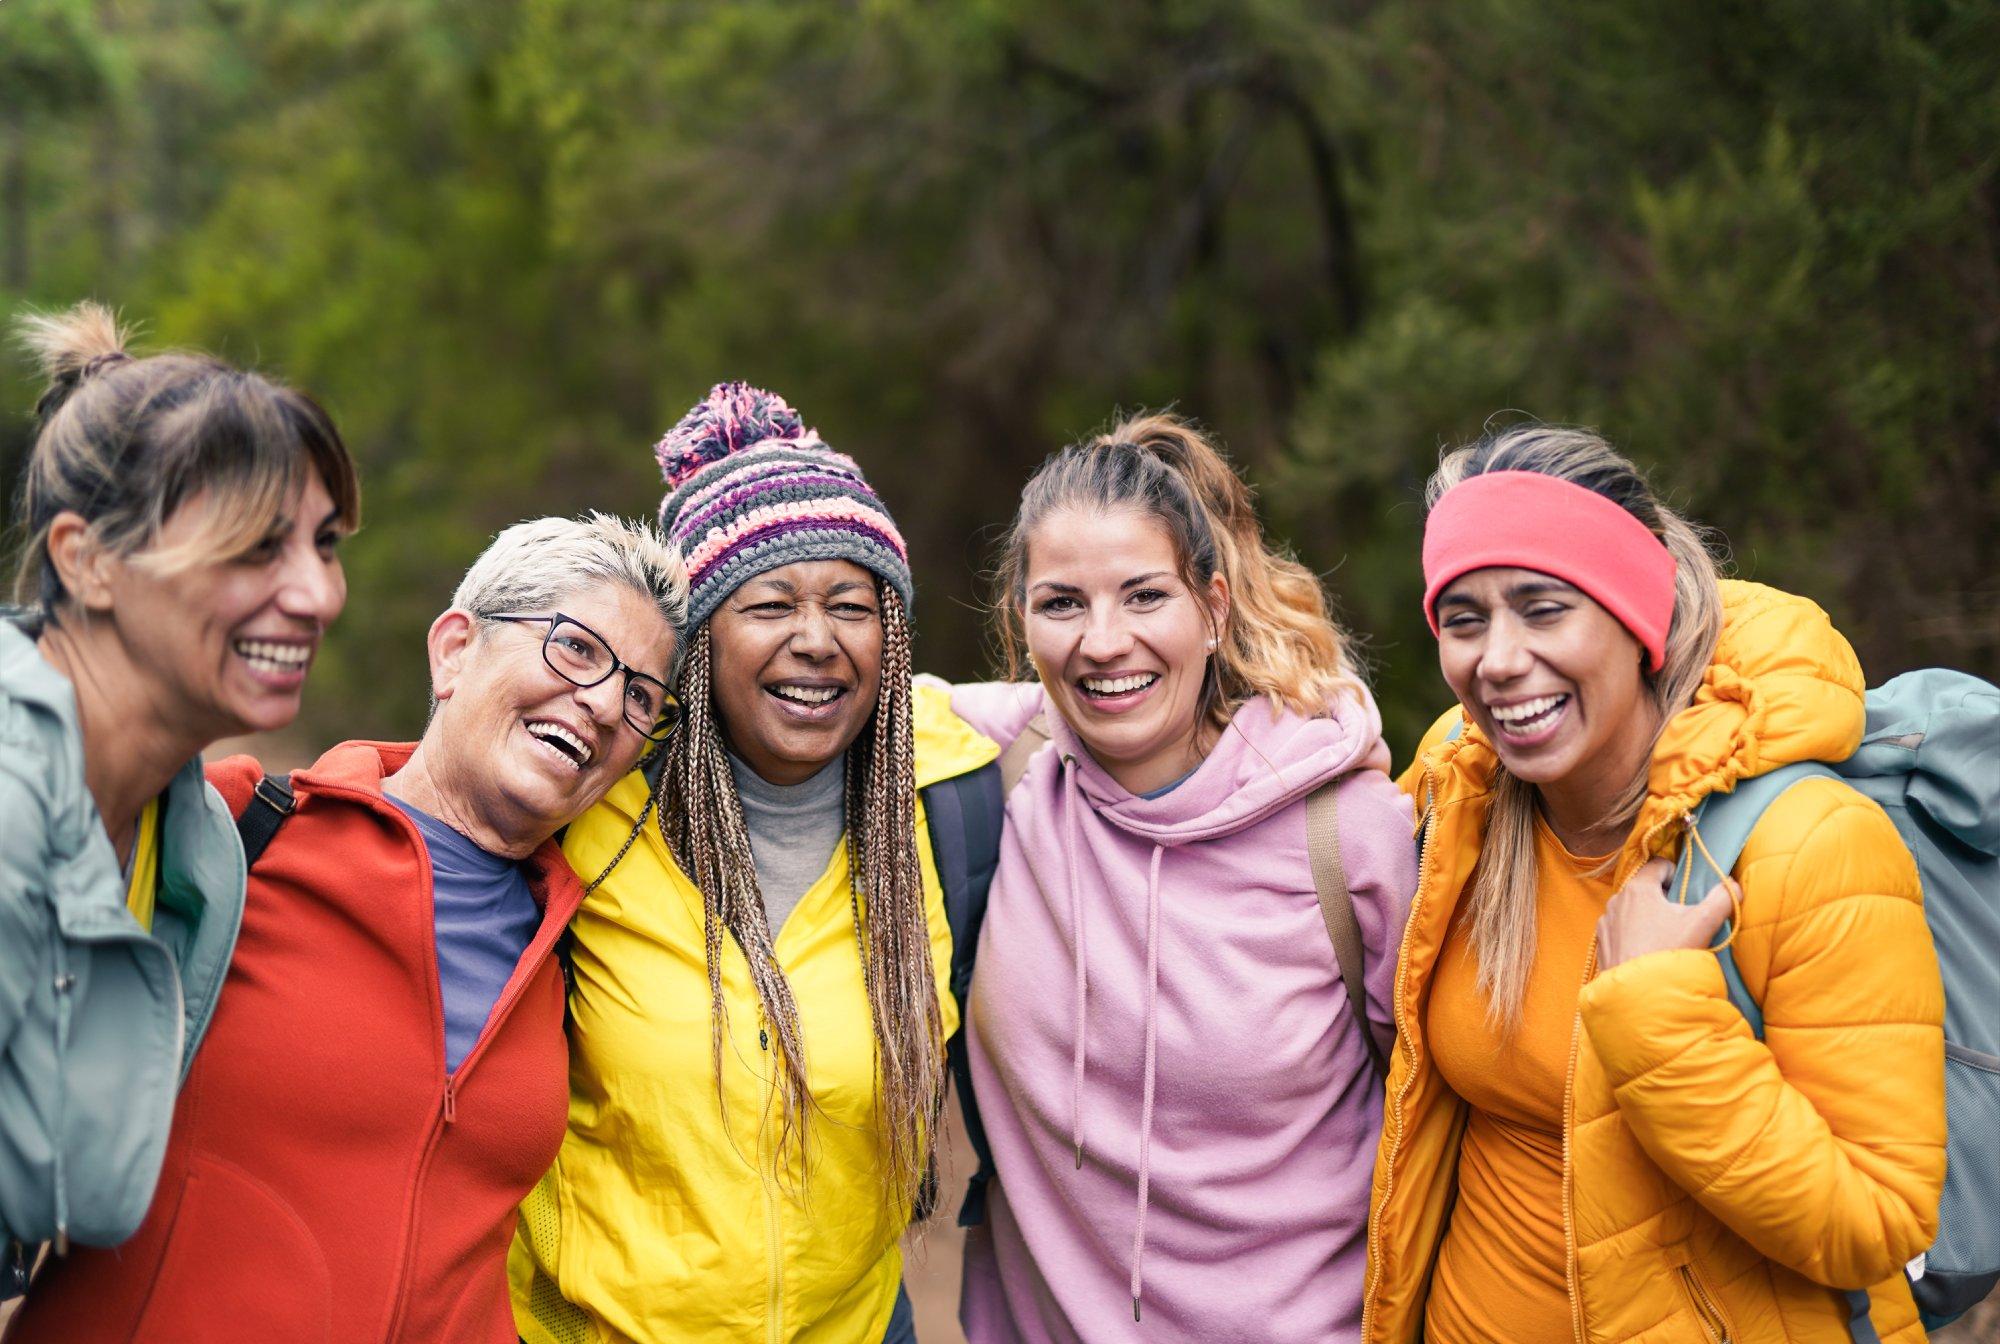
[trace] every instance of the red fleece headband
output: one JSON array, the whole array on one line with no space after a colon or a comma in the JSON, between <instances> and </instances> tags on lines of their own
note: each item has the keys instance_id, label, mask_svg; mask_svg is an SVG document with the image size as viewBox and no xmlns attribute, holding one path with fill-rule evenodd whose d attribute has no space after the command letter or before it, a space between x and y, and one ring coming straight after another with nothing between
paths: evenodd
<instances>
[{"instance_id":1,"label":"red fleece headband","mask_svg":"<svg viewBox=\"0 0 2000 1344\"><path fill-rule=\"evenodd\" d=\"M1536 570L1570 583L1602 605L1636 637L1648 653L1650 670L1661 669L1674 606L1676 562L1662 542L1640 521L1612 500L1583 487L1535 471L1501 471L1474 476L1449 489L1429 513L1424 536L1425 613L1434 634L1440 633L1435 604L1447 585L1471 571L1494 566Z\"/></svg>"}]
</instances>

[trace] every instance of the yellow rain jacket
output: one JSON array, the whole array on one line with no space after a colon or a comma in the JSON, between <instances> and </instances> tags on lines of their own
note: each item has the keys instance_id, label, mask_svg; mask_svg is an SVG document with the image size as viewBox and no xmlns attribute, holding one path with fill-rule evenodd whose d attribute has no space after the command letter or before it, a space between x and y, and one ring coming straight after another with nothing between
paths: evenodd
<instances>
[{"instance_id":1,"label":"yellow rain jacket","mask_svg":"<svg viewBox=\"0 0 2000 1344\"><path fill-rule=\"evenodd\" d=\"M1730 1002L1715 955L1698 949L1648 954L1588 979L1577 1008L1564 1101L1563 1215L1574 1344L1849 1341L1844 1289L1870 1289L1873 1322L1886 1344L1924 1340L1902 1269L1934 1241L1945 1162L1943 992L1913 861L1883 811L1838 781L1813 779L1790 790L1761 819L1734 871L1744 890L1734 955L1768 1022L1761 1043ZM1399 1030L1372 1193L1363 1344L1406 1344L1421 1337L1430 1272L1452 1205L1465 1108L1432 1067L1423 1035L1430 978L1456 904L1479 856L1496 756L1477 728L1445 742L1455 710L1435 726L1403 782L1427 813L1419 885L1400 955L1393 1006ZM1649 793L1615 870L1619 884L1649 856L1678 854L1690 810L1706 795L1795 760L1844 760L1858 745L1864 726L1861 671L1850 647L1813 603L1755 584L1724 582L1725 627L1715 659L1692 705L1669 722L1650 766Z\"/></svg>"},{"instance_id":2,"label":"yellow rain jacket","mask_svg":"<svg viewBox=\"0 0 2000 1344\"><path fill-rule=\"evenodd\" d=\"M739 945L723 940L725 1128L713 1074L701 893L675 863L652 824L575 917L570 1126L555 1166L526 1203L508 1265L517 1321L528 1344L796 1341L800 1344L874 1344L887 1328L903 1270L899 1240L911 1211L885 1202L876 1157L875 1042L852 909L845 844L779 931L775 952L797 1002L815 1111L810 1120L810 1171L803 1195L781 1186L772 1148L780 1121L771 1048L765 1047L757 998ZM951 713L946 691L919 685L915 699L917 787L971 772L997 757L997 748ZM624 843L646 797L647 783L635 772L569 830L565 851L578 872L594 878ZM947 1035L959 1021L948 987L951 944L925 813L919 805L916 838L928 900L933 963Z\"/></svg>"}]
</instances>

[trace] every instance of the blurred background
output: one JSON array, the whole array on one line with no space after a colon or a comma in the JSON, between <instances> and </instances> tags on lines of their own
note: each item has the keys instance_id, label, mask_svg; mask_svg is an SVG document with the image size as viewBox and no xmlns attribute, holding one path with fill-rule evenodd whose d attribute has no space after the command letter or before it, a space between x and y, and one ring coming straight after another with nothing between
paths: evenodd
<instances>
[{"instance_id":1,"label":"blurred background","mask_svg":"<svg viewBox=\"0 0 2000 1344\"><path fill-rule=\"evenodd\" d=\"M1594 424L1648 468L1677 503L1727 536L1739 574L1811 594L1858 644L1872 680L1930 663L2000 678L2000 7L1987 0L1690 0L1663 6L1612 0L1159 0L776 3L759 0L0 0L0 313L98 296L146 325L149 345L195 344L286 376L326 401L362 463L368 525L347 550L351 594L292 736L258 746L275 766L299 764L339 737L413 737L426 709L422 632L487 536L517 517L595 507L650 514L661 492L649 445L714 381L741 377L778 390L876 480L914 547L921 666L957 678L987 671L979 579L1025 475L1045 453L1131 409L1172 405L1212 427L1259 490L1270 526L1328 579L1365 646L1400 760L1446 697L1418 606L1419 489L1440 448L1475 436L1494 414ZM12 492L39 390L18 358L0 374L0 479Z\"/></svg>"}]
</instances>

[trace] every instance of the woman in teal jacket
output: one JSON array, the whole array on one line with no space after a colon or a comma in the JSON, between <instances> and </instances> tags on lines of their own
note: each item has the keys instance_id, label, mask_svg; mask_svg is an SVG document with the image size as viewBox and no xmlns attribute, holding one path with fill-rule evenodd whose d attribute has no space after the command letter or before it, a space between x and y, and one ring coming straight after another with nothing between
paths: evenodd
<instances>
[{"instance_id":1,"label":"woman in teal jacket","mask_svg":"<svg viewBox=\"0 0 2000 1344\"><path fill-rule=\"evenodd\" d=\"M178 1084L207 1024L233 947L244 898L243 854L228 812L202 778L199 752L218 738L290 724L321 634L345 601L337 543L359 518L354 465L327 415L305 395L202 355L131 357L110 312L88 303L65 315L29 317L20 330L48 377L16 521L28 537L16 588L24 608L0 621L0 1243L0 1298L25 1290L38 1242L116 1245L140 1224L153 1192Z\"/></svg>"}]
</instances>

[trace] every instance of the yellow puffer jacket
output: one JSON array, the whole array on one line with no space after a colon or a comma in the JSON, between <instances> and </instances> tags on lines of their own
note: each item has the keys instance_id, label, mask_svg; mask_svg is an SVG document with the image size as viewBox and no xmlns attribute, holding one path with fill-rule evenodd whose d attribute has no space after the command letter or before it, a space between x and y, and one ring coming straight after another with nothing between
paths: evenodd
<instances>
[{"instance_id":1,"label":"yellow puffer jacket","mask_svg":"<svg viewBox=\"0 0 2000 1344\"><path fill-rule=\"evenodd\" d=\"M780 1185L771 1150L779 1115L769 1055L760 1045L760 1008L741 949L725 938L722 985L728 1019L723 1060L728 1126L725 1130L713 1076L702 898L650 826L604 884L588 897L575 921L570 1120L556 1165L526 1203L508 1265L517 1321L528 1344L695 1341L850 1344L882 1339L903 1272L899 1241L910 1211L885 1202L876 1161L873 1031L854 924L845 844L783 925L775 949L798 1005L813 1098L810 1173L803 1196ZM920 686L915 696L917 786L968 773L994 759L998 749L951 714L945 692ZM646 797L646 781L635 773L570 829L565 850L578 872L595 876L623 844ZM948 989L951 943L924 813L919 806L917 846L928 898L933 961L947 1035L959 1018Z\"/></svg>"},{"instance_id":2,"label":"yellow puffer jacket","mask_svg":"<svg viewBox=\"0 0 2000 1344\"><path fill-rule=\"evenodd\" d=\"M1744 895L1734 954L1768 1024L1761 1043L1729 1001L1716 957L1700 949L1649 954L1589 979L1580 997L1564 1104L1564 1226L1574 1344L1819 1341L1841 1344L1850 1339L1841 1289L1871 1289L1873 1323L1888 1344L1925 1339L1901 1269L1934 1241L1944 1168L1943 993L1913 862L1883 811L1840 782L1814 779L1789 790L1761 819L1735 871ZM1399 960L1394 1007L1399 1030L1372 1193L1363 1344L1420 1339L1429 1276L1452 1203L1465 1107L1430 1065L1423 1033L1426 993L1455 905L1480 853L1496 756L1479 730L1444 742L1456 710L1436 726L1403 783L1428 811L1420 880ZM1668 723L1650 768L1649 794L1615 872L1620 884L1647 857L1677 854L1689 811L1706 795L1795 760L1843 760L1858 746L1864 723L1861 671L1851 649L1811 602L1754 584L1724 582L1726 624L1717 655L1693 704Z\"/></svg>"}]
</instances>

